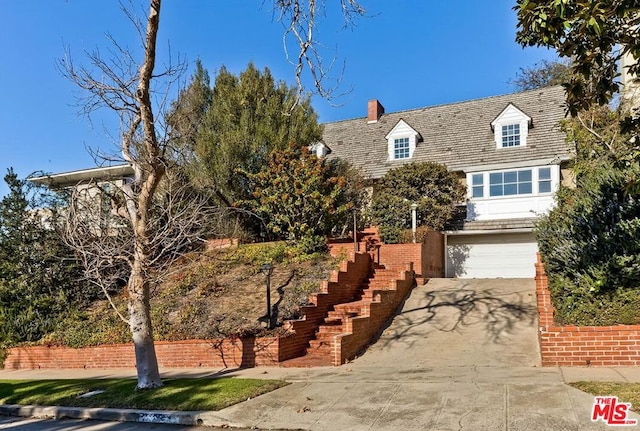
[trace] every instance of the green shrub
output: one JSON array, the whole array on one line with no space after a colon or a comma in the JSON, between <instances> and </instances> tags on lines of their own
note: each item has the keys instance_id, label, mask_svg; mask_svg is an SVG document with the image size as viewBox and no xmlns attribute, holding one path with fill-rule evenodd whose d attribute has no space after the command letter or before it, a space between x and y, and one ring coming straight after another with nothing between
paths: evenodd
<instances>
[{"instance_id":1,"label":"green shrub","mask_svg":"<svg viewBox=\"0 0 640 431\"><path fill-rule=\"evenodd\" d=\"M411 202L396 194L389 191L383 190L376 194L372 204L372 211L374 223L378 226L380 235L383 242L390 244L400 243L401 239L402 231L411 226Z\"/></svg>"},{"instance_id":2,"label":"green shrub","mask_svg":"<svg viewBox=\"0 0 640 431\"><path fill-rule=\"evenodd\" d=\"M251 265L258 266L264 262L278 263L282 262L293 254L292 247L282 240L278 242L274 242L250 244L241 245L230 254L230 258L236 261Z\"/></svg>"},{"instance_id":3,"label":"green shrub","mask_svg":"<svg viewBox=\"0 0 640 431\"><path fill-rule=\"evenodd\" d=\"M299 256L307 256L312 255L316 253L320 253L328 251L327 241L326 237L321 235L308 235L303 237L292 245L299 251Z\"/></svg>"},{"instance_id":4,"label":"green shrub","mask_svg":"<svg viewBox=\"0 0 640 431\"><path fill-rule=\"evenodd\" d=\"M437 230L441 230L454 214L456 204L464 199L465 190L454 174L448 171L444 165L430 162L423 163L411 163L389 171L382 180L373 199L371 211L373 223L377 225L383 242L388 243L400 243L403 239L403 230L411 228L412 215L411 204L417 204L417 218L418 226L424 226Z\"/></svg>"},{"instance_id":5,"label":"green shrub","mask_svg":"<svg viewBox=\"0 0 640 431\"><path fill-rule=\"evenodd\" d=\"M563 189L557 194L558 206L540 221L537 227L537 234L540 250L549 278L549 286L558 322L566 324L597 325L640 324L640 225L640 196L627 188L629 179L637 175L633 169L622 169L604 163L600 169L594 169L580 179L580 187L573 189Z\"/></svg>"},{"instance_id":6,"label":"green shrub","mask_svg":"<svg viewBox=\"0 0 640 431\"><path fill-rule=\"evenodd\" d=\"M243 203L262 219L271 238L292 241L304 241L302 248L306 254L326 249L326 245L319 237L328 235L333 231L346 225L354 211L360 208L363 194L355 175L346 165L320 159L305 148L292 146L288 148L271 152L267 165L259 173L247 175L253 186L253 198Z\"/></svg>"},{"instance_id":7,"label":"green shrub","mask_svg":"<svg viewBox=\"0 0 640 431\"><path fill-rule=\"evenodd\" d=\"M62 345L77 348L105 344L124 343L131 342L131 337L128 325L123 322L107 304L100 313L89 314L80 312L69 315L59 323L54 332L47 335L42 341L45 344Z\"/></svg>"}]
</instances>

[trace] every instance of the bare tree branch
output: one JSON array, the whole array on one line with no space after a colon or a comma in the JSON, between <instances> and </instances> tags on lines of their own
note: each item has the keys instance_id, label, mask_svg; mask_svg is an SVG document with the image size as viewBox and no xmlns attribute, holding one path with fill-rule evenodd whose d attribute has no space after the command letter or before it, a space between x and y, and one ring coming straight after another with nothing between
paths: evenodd
<instances>
[{"instance_id":1,"label":"bare tree branch","mask_svg":"<svg viewBox=\"0 0 640 431\"><path fill-rule=\"evenodd\" d=\"M332 101L346 94L351 90L339 94L335 93L342 83L344 68L336 77L332 78L330 74L336 62L337 57L335 53L329 62L325 62L321 52L323 46L318 40L316 35L318 26L318 14L324 14L324 0L276 0L275 5L278 15L277 20L284 25L283 44L287 60L294 66L295 78L298 89L297 101L298 103L304 91L303 74L307 69L313 83L314 91L322 97ZM358 17L364 16L366 11L357 0L340 0L342 15L344 19L344 27L350 27L354 25ZM290 53L286 43L291 37L298 48L297 54Z\"/></svg>"}]
</instances>

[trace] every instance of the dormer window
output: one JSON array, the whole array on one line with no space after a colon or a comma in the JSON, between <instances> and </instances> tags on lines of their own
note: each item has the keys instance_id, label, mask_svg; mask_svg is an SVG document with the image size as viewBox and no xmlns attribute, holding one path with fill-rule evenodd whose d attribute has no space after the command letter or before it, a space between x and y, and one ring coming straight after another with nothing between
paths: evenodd
<instances>
[{"instance_id":1,"label":"dormer window","mask_svg":"<svg viewBox=\"0 0 640 431\"><path fill-rule=\"evenodd\" d=\"M388 145L388 156L389 160L404 160L409 159L412 157L417 144L421 139L421 135L403 120L399 120L392 130L388 133L386 137Z\"/></svg>"},{"instance_id":2,"label":"dormer window","mask_svg":"<svg viewBox=\"0 0 640 431\"><path fill-rule=\"evenodd\" d=\"M333 151L323 142L317 142L315 143L310 145L308 148L310 152L316 154L317 158L324 159L327 155L331 153Z\"/></svg>"},{"instance_id":3,"label":"dormer window","mask_svg":"<svg viewBox=\"0 0 640 431\"><path fill-rule=\"evenodd\" d=\"M528 131L532 124L531 118L512 104L509 104L494 120L491 125L495 138L496 148L516 148L526 146L527 142Z\"/></svg>"},{"instance_id":4,"label":"dormer window","mask_svg":"<svg viewBox=\"0 0 640 431\"><path fill-rule=\"evenodd\" d=\"M400 138L394 139L394 159L405 159L410 157L410 153L409 138L405 137L406 138Z\"/></svg>"},{"instance_id":5,"label":"dormer window","mask_svg":"<svg viewBox=\"0 0 640 431\"><path fill-rule=\"evenodd\" d=\"M511 147L520 146L520 124L511 124L507 125L502 125L502 146L503 148L507 147Z\"/></svg>"}]
</instances>

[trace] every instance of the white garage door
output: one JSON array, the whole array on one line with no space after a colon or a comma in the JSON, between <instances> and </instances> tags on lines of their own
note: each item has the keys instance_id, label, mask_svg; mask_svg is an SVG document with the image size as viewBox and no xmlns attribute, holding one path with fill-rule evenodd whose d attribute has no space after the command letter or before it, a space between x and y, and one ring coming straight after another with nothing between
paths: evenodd
<instances>
[{"instance_id":1,"label":"white garage door","mask_svg":"<svg viewBox=\"0 0 640 431\"><path fill-rule=\"evenodd\" d=\"M458 235L447 237L447 277L472 278L533 278L535 274L536 253L538 250L537 243L532 233L510 234Z\"/></svg>"}]
</instances>

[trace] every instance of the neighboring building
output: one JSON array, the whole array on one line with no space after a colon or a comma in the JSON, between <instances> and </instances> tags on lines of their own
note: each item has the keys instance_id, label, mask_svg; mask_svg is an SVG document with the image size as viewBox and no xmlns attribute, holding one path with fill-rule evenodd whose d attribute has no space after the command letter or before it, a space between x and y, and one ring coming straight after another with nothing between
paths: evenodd
<instances>
[{"instance_id":1,"label":"neighboring building","mask_svg":"<svg viewBox=\"0 0 640 431\"><path fill-rule=\"evenodd\" d=\"M76 200L77 208L83 210L84 219L95 235L111 234L113 228L120 226L121 221L112 215L112 209L108 194L116 191L133 178L135 172L130 164L105 167L100 167L28 178L31 182L49 187L53 190L65 191Z\"/></svg>"},{"instance_id":2,"label":"neighboring building","mask_svg":"<svg viewBox=\"0 0 640 431\"><path fill-rule=\"evenodd\" d=\"M119 187L125 183L128 178L133 178L134 172L133 168L128 164L105 167L99 167L80 170L27 178L31 182L54 189L58 189L75 188L79 190L91 190L91 194L97 193L99 186L107 184Z\"/></svg>"},{"instance_id":3,"label":"neighboring building","mask_svg":"<svg viewBox=\"0 0 640 431\"><path fill-rule=\"evenodd\" d=\"M446 234L445 270L447 277L533 277L537 246L533 232L534 220L554 206L554 195L561 182L572 183L573 179L567 165L571 158L558 122L565 117L565 94L562 87L556 86L524 92L386 114L379 100L369 101L367 117L324 124L323 143L332 150L328 157L348 160L371 180L380 179L388 171L405 163L429 161L445 164L449 170L456 172L467 189L466 213Z\"/></svg>"},{"instance_id":4,"label":"neighboring building","mask_svg":"<svg viewBox=\"0 0 640 431\"><path fill-rule=\"evenodd\" d=\"M631 111L637 111L640 107L640 79L629 73L628 67L635 64L637 62L631 54L625 54L620 61L620 73L621 95L621 102L627 104L627 108Z\"/></svg>"}]
</instances>

